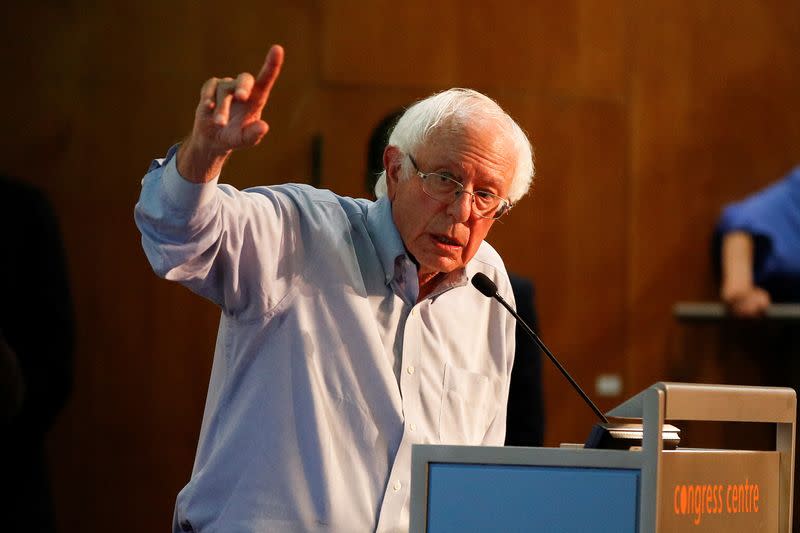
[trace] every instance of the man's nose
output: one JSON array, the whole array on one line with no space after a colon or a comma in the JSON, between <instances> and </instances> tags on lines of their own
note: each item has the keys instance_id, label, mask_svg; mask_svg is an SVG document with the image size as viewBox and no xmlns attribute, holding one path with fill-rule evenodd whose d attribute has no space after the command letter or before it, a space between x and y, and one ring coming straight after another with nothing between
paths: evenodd
<instances>
[{"instance_id":1,"label":"man's nose","mask_svg":"<svg viewBox=\"0 0 800 533\"><path fill-rule=\"evenodd\" d=\"M456 222L466 222L470 217L472 213L473 196L464 190L456 195L455 199L450 203L447 210L448 214L452 216Z\"/></svg>"}]
</instances>

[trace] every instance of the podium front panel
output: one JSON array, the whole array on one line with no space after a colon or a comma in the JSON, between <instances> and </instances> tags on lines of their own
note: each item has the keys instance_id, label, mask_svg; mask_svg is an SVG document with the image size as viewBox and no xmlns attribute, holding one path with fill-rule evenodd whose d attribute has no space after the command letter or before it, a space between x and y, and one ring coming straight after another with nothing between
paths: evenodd
<instances>
[{"instance_id":1,"label":"podium front panel","mask_svg":"<svg viewBox=\"0 0 800 533\"><path fill-rule=\"evenodd\" d=\"M640 482L639 469L567 467L486 464L428 463L428 510L426 531L430 533L484 531L534 531L634 533L638 530L638 517Z\"/></svg>"},{"instance_id":2,"label":"podium front panel","mask_svg":"<svg viewBox=\"0 0 800 533\"><path fill-rule=\"evenodd\" d=\"M717 533L729 533L735 531L779 531L780 493L778 476L779 453L774 451L720 450L701 450L684 449L664 452L662 460L660 531L668 532Z\"/></svg>"}]
</instances>

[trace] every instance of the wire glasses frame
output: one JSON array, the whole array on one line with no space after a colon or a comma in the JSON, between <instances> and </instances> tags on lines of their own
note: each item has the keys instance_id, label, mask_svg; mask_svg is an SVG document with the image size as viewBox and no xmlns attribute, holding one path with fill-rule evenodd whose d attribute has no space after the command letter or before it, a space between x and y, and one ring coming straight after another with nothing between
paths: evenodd
<instances>
[{"instance_id":1,"label":"wire glasses frame","mask_svg":"<svg viewBox=\"0 0 800 533\"><path fill-rule=\"evenodd\" d=\"M421 178L423 192L434 200L449 204L456 200L463 193L469 194L472 198L471 205L472 210L478 217L495 220L508 213L513 206L508 200L487 191L466 191L462 183L446 175L434 172L424 172L420 171L413 157L409 153L408 157L414 168L416 175Z\"/></svg>"}]
</instances>

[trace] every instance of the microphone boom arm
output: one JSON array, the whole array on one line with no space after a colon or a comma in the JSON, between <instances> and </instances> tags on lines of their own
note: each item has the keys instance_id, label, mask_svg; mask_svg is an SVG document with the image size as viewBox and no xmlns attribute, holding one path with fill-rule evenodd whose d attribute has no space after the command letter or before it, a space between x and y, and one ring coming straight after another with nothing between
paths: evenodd
<instances>
[{"instance_id":1,"label":"microphone boom arm","mask_svg":"<svg viewBox=\"0 0 800 533\"><path fill-rule=\"evenodd\" d=\"M582 389L553 354L530 327L518 314L500 295L496 293L492 296L505 307L514 317L519 325L521 325L526 332L545 353L551 361L590 407L603 423L609 423L607 418Z\"/></svg>"}]
</instances>

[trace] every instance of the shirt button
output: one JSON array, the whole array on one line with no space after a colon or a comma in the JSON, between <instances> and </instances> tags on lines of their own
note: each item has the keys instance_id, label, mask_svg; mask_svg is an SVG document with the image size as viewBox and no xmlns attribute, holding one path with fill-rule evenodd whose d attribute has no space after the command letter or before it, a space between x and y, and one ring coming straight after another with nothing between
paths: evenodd
<instances>
[{"instance_id":1,"label":"shirt button","mask_svg":"<svg viewBox=\"0 0 800 533\"><path fill-rule=\"evenodd\" d=\"M400 481L395 481L393 488L394 491L397 492L401 489L402 485Z\"/></svg>"},{"instance_id":2,"label":"shirt button","mask_svg":"<svg viewBox=\"0 0 800 533\"><path fill-rule=\"evenodd\" d=\"M415 371L415 367L412 365L411 365L407 367L407 372L409 375L413 375Z\"/></svg>"},{"instance_id":3,"label":"shirt button","mask_svg":"<svg viewBox=\"0 0 800 533\"><path fill-rule=\"evenodd\" d=\"M414 423L410 423L409 425L409 429L413 432L414 431L416 431L416 425Z\"/></svg>"}]
</instances>

